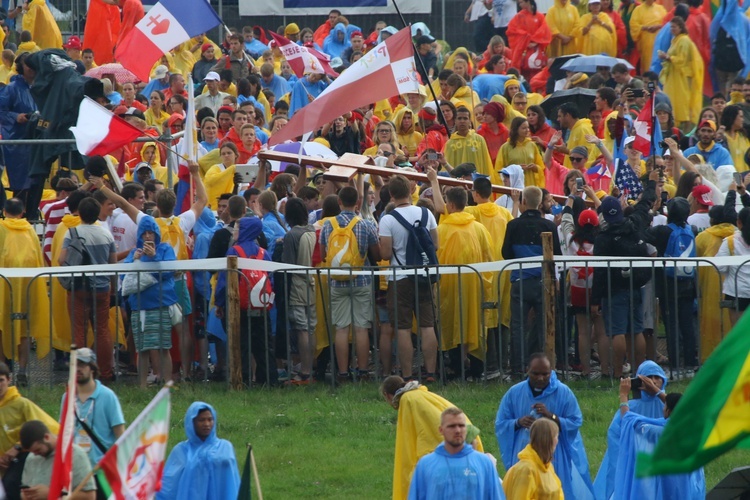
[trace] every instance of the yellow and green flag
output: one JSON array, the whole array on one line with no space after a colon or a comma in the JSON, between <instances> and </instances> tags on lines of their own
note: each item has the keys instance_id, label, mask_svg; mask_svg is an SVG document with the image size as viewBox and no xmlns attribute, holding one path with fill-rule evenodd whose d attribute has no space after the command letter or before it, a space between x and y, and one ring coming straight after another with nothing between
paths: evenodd
<instances>
[{"instance_id":1,"label":"yellow and green flag","mask_svg":"<svg viewBox=\"0 0 750 500\"><path fill-rule=\"evenodd\" d=\"M638 477L689 472L698 469L735 447L750 449L750 314L745 314L705 363L690 385L671 416L652 455L640 454L637 460L636 473Z\"/></svg>"}]
</instances>

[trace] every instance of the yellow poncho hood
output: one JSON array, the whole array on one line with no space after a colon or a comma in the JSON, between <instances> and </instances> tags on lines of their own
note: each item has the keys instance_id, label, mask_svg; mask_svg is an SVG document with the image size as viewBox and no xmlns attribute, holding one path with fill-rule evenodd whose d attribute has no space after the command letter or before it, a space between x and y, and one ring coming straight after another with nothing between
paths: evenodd
<instances>
[{"instance_id":1,"label":"yellow poncho hood","mask_svg":"<svg viewBox=\"0 0 750 500\"><path fill-rule=\"evenodd\" d=\"M38 420L44 423L48 428L51 433L57 435L59 431L59 425L55 420L31 401L22 397L17 388L18 387L12 386L7 391L2 399L0 399L0 422L2 422L2 426L0 426L0 449L4 453L9 450L12 446L19 443L20 428L26 422L30 420Z\"/></svg>"}]
</instances>

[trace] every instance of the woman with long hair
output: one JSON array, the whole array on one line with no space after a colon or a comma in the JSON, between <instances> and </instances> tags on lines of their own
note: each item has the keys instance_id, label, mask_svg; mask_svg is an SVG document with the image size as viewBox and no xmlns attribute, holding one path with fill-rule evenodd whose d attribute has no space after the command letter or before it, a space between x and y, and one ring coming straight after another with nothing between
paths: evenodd
<instances>
[{"instance_id":1,"label":"woman with long hair","mask_svg":"<svg viewBox=\"0 0 750 500\"><path fill-rule=\"evenodd\" d=\"M509 45L512 49L512 65L523 73L524 77L529 80L544 67L546 61L545 50L552 40L552 36L544 15L538 12L535 0L518 0L519 11L509 22L506 33Z\"/></svg>"},{"instance_id":2,"label":"woman with long hair","mask_svg":"<svg viewBox=\"0 0 750 500\"><path fill-rule=\"evenodd\" d=\"M363 154L365 156L375 156L378 151L378 146L383 143L390 143L396 155L397 154L404 155L403 151L399 147L396 128L392 121L385 120L378 123L373 134L372 139L375 145L365 150Z\"/></svg>"},{"instance_id":3,"label":"woman with long hair","mask_svg":"<svg viewBox=\"0 0 750 500\"><path fill-rule=\"evenodd\" d=\"M449 132L449 137L455 130L455 123L456 107L452 102L444 100L440 100L440 107L446 122L448 126Z\"/></svg>"},{"instance_id":4,"label":"woman with long hair","mask_svg":"<svg viewBox=\"0 0 750 500\"><path fill-rule=\"evenodd\" d=\"M165 111L164 106L164 102L165 98L163 92L154 89L149 97L149 107L144 114L148 126L156 128L161 134L163 131L163 124L169 119L170 114Z\"/></svg>"},{"instance_id":5,"label":"woman with long hair","mask_svg":"<svg viewBox=\"0 0 750 500\"><path fill-rule=\"evenodd\" d=\"M746 153L750 147L750 139L744 126L744 113L741 107L737 105L730 105L725 107L721 115L721 125L725 128L724 136L727 147L732 157L735 169L739 172L743 172L748 170L748 166L745 160Z\"/></svg>"},{"instance_id":6,"label":"woman with long hair","mask_svg":"<svg viewBox=\"0 0 750 500\"><path fill-rule=\"evenodd\" d=\"M204 178L204 182L208 198L208 202L212 209L218 208L218 201L220 196L225 193L229 193L236 194L238 185L242 180L241 175L236 172L236 164L239 157L238 149L234 143L230 142L226 142L221 146L220 151L221 162L212 166L207 170Z\"/></svg>"},{"instance_id":7,"label":"woman with long hair","mask_svg":"<svg viewBox=\"0 0 750 500\"><path fill-rule=\"evenodd\" d=\"M543 109L538 105L532 105L527 108L526 114L531 132L531 139L545 152L550 141L555 133L555 129L548 124L546 120L546 115ZM554 153L554 159L561 163L565 162L563 153Z\"/></svg>"},{"instance_id":8,"label":"woman with long hair","mask_svg":"<svg viewBox=\"0 0 750 500\"><path fill-rule=\"evenodd\" d=\"M516 164L521 166L524 171L524 180L525 186L533 185L541 188L545 186L545 180L544 161L536 145L531 139L531 133L527 119L522 117L513 118L510 129L508 142L500 148L495 165L495 170L499 171L509 165Z\"/></svg>"},{"instance_id":9,"label":"woman with long hair","mask_svg":"<svg viewBox=\"0 0 750 500\"><path fill-rule=\"evenodd\" d=\"M510 49L506 46L505 41L501 35L493 35L489 42L487 49L483 54L483 58L478 64L478 70L484 70L486 65L494 55L498 55L502 57L503 60L509 61L512 53Z\"/></svg>"},{"instance_id":10,"label":"woman with long hair","mask_svg":"<svg viewBox=\"0 0 750 500\"><path fill-rule=\"evenodd\" d=\"M552 500L563 500L563 489L560 481L551 462L558 443L560 429L554 421L546 418L539 418L531 425L529 443L518 455L519 461L508 470L502 484L507 500L545 499Z\"/></svg>"},{"instance_id":11,"label":"woman with long hair","mask_svg":"<svg viewBox=\"0 0 750 500\"><path fill-rule=\"evenodd\" d=\"M695 44L689 37L684 19L675 16L670 22L670 30L673 37L669 50L665 52L660 50L657 53L663 65L660 75L660 80L663 84L664 93L670 96L674 102L681 103L673 110L677 124L683 130L690 130L694 125L699 123L698 118L703 100L702 92L693 92L694 88L701 86L704 79L704 62Z\"/></svg>"}]
</instances>

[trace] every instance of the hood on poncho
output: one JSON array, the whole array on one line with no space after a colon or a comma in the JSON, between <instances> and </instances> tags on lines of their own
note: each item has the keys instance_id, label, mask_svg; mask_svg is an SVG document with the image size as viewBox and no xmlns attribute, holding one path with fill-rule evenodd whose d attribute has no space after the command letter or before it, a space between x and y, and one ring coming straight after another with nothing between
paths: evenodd
<instances>
[{"instance_id":1,"label":"hood on poncho","mask_svg":"<svg viewBox=\"0 0 750 500\"><path fill-rule=\"evenodd\" d=\"M256 217L242 217L237 223L239 226L239 231L237 243L240 244L251 243L255 241L258 236L262 233L263 227L262 221Z\"/></svg>"},{"instance_id":2,"label":"hood on poncho","mask_svg":"<svg viewBox=\"0 0 750 500\"><path fill-rule=\"evenodd\" d=\"M508 175L510 180L510 187L516 189L521 189L521 190L525 188L524 178L524 174L523 170L521 166L516 164L511 164L499 171L501 174Z\"/></svg>"},{"instance_id":3,"label":"hood on poncho","mask_svg":"<svg viewBox=\"0 0 750 500\"><path fill-rule=\"evenodd\" d=\"M158 247L161 242L161 238L160 229L158 225L153 217L147 215L141 219L138 225L137 232L137 248L143 248L144 244L143 238L143 234L147 231L151 231L155 233L155 246Z\"/></svg>"},{"instance_id":4,"label":"hood on poncho","mask_svg":"<svg viewBox=\"0 0 750 500\"><path fill-rule=\"evenodd\" d=\"M184 428L188 443L192 446L200 446L211 441L218 439L216 430L217 424L217 415L215 410L212 406L205 402L197 401L190 405L184 417ZM212 413L214 424L210 434L205 441L199 438L196 434L194 426L194 420L202 410L208 409Z\"/></svg>"}]
</instances>

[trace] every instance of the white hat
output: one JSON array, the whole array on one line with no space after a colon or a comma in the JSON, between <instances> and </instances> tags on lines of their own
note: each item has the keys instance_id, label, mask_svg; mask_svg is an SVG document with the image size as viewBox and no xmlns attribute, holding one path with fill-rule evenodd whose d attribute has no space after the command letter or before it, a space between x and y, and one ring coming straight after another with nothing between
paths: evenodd
<instances>
[{"instance_id":1,"label":"white hat","mask_svg":"<svg viewBox=\"0 0 750 500\"><path fill-rule=\"evenodd\" d=\"M601 0L589 0L588 2L589 6L591 4L600 4L601 2Z\"/></svg>"},{"instance_id":2,"label":"white hat","mask_svg":"<svg viewBox=\"0 0 750 500\"><path fill-rule=\"evenodd\" d=\"M635 140L635 136L630 136L624 139L624 146L626 146L634 142Z\"/></svg>"},{"instance_id":3,"label":"white hat","mask_svg":"<svg viewBox=\"0 0 750 500\"><path fill-rule=\"evenodd\" d=\"M167 76L168 72L168 68L164 65L161 65L157 66L153 73L154 80L155 79L161 79Z\"/></svg>"},{"instance_id":4,"label":"white hat","mask_svg":"<svg viewBox=\"0 0 750 500\"><path fill-rule=\"evenodd\" d=\"M203 80L206 81L220 81L220 76L217 72L211 71L206 74Z\"/></svg>"}]
</instances>

